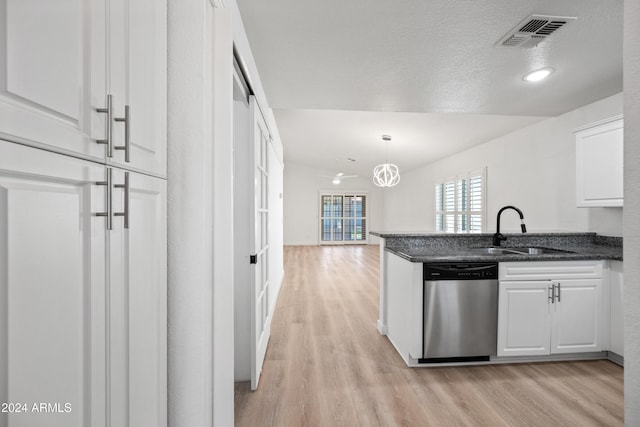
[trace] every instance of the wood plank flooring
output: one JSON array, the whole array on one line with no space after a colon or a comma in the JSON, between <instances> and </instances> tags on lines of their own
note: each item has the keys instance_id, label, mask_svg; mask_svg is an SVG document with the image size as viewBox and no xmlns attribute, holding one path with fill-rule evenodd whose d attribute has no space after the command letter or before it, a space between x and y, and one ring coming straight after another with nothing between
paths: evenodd
<instances>
[{"instance_id":1,"label":"wood plank flooring","mask_svg":"<svg viewBox=\"0 0 640 427\"><path fill-rule=\"evenodd\" d=\"M248 383L237 383L235 390L235 420L237 426L542 426L623 426L623 368L607 361L491 365L467 367L407 368L388 340L377 332L379 293L378 246L341 247L285 246L285 278L272 322L271 337L258 390L251 393Z\"/></svg>"}]
</instances>

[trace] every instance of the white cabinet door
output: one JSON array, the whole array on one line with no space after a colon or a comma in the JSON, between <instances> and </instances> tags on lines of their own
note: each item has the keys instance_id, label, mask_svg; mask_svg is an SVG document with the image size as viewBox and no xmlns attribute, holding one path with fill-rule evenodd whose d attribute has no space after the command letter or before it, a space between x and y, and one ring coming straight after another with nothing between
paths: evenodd
<instances>
[{"instance_id":1,"label":"white cabinet door","mask_svg":"<svg viewBox=\"0 0 640 427\"><path fill-rule=\"evenodd\" d=\"M104 0L67 0L54 2L46 0L0 0L0 27L3 33L0 45L0 137L6 139L63 152L74 152L97 159L104 159L105 151L104 146L97 144L94 140L104 138L106 126L105 115L97 112L105 103L105 31Z\"/></svg>"},{"instance_id":2,"label":"white cabinet door","mask_svg":"<svg viewBox=\"0 0 640 427\"><path fill-rule=\"evenodd\" d=\"M564 280L556 282L555 301L552 305L551 348L552 353L596 352L602 350L601 330L604 320L602 314L602 279L589 279L587 280Z\"/></svg>"},{"instance_id":3,"label":"white cabinet door","mask_svg":"<svg viewBox=\"0 0 640 427\"><path fill-rule=\"evenodd\" d=\"M610 301L611 307L610 330L610 351L624 357L624 321L623 288L623 263L620 261L612 261L610 272Z\"/></svg>"},{"instance_id":4,"label":"white cabinet door","mask_svg":"<svg viewBox=\"0 0 640 427\"><path fill-rule=\"evenodd\" d=\"M129 148L129 163L125 158L125 149L115 149L109 162L162 176L166 176L166 151L167 71L167 0L118 0L110 2L109 31L109 65L110 75L108 92L113 96L114 117L120 120L112 123L114 147L125 147L126 122L121 120L128 116L124 106L128 106Z\"/></svg>"},{"instance_id":5,"label":"white cabinet door","mask_svg":"<svg viewBox=\"0 0 640 427\"><path fill-rule=\"evenodd\" d=\"M96 164L0 140L0 402L29 402L28 414L0 414L0 426L104 426L109 418L112 425L167 426L167 397L166 226L166 180L128 172L129 198L125 199L125 188L112 188L114 212L128 212L128 229L124 228L125 216L115 216L112 231L106 231L106 219L95 214L106 212L107 186L95 184L106 181L107 168ZM118 186L125 183L125 172L112 169L113 183ZM32 404L40 402L56 405L45 407L49 414L35 413Z\"/></svg>"},{"instance_id":6,"label":"white cabinet door","mask_svg":"<svg viewBox=\"0 0 640 427\"><path fill-rule=\"evenodd\" d=\"M0 402L27 403L26 413L0 413L0 426L36 426L65 427L104 426L106 422L105 278L106 240L105 219L92 215L105 210L105 187L96 186L94 182L105 180L104 167L91 163L0 140Z\"/></svg>"},{"instance_id":7,"label":"white cabinet door","mask_svg":"<svg viewBox=\"0 0 640 427\"><path fill-rule=\"evenodd\" d=\"M504 281L499 283L498 343L498 356L548 355L550 351L550 336L551 316L549 300L550 293L549 288L551 286L549 281L530 281L516 282Z\"/></svg>"},{"instance_id":8,"label":"white cabinet door","mask_svg":"<svg viewBox=\"0 0 640 427\"><path fill-rule=\"evenodd\" d=\"M623 120L620 116L590 125L576 132L576 198L578 207L600 207L623 206Z\"/></svg>"},{"instance_id":9,"label":"white cabinet door","mask_svg":"<svg viewBox=\"0 0 640 427\"><path fill-rule=\"evenodd\" d=\"M67 0L56 2L41 0L0 0L0 28L7 32L0 41L0 138L68 154L79 154L84 157L116 164L162 176L166 176L167 18L167 2L154 0ZM108 95L112 96L112 116L97 111L106 109ZM110 133L113 148L109 156L106 146L97 142L107 140ZM129 163L125 158L125 134L130 142Z\"/></svg>"},{"instance_id":10,"label":"white cabinet door","mask_svg":"<svg viewBox=\"0 0 640 427\"><path fill-rule=\"evenodd\" d=\"M114 217L113 229L110 234L110 298L111 388L111 420L113 425L158 427L167 425L167 331L166 246L166 181L131 172L127 173L114 169L113 180L116 185L124 184L128 178L128 203L126 203L126 192L124 188L114 188L113 203L115 212L128 212L128 228L124 228L125 217Z\"/></svg>"}]
</instances>

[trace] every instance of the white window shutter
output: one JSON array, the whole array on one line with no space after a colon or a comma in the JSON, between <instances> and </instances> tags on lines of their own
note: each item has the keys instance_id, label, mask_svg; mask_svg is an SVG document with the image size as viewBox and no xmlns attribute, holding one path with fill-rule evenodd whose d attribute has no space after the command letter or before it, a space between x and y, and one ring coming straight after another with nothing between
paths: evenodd
<instances>
[{"instance_id":1,"label":"white window shutter","mask_svg":"<svg viewBox=\"0 0 640 427\"><path fill-rule=\"evenodd\" d=\"M475 171L439 182L435 187L435 213L436 231L463 233L478 233L483 231L485 222L486 167L479 171Z\"/></svg>"}]
</instances>

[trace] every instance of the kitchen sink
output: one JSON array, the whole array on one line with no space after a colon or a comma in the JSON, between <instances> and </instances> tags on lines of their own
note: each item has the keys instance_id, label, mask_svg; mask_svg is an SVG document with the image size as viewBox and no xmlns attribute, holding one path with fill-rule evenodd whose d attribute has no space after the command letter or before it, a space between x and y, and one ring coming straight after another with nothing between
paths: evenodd
<instances>
[{"instance_id":1,"label":"kitchen sink","mask_svg":"<svg viewBox=\"0 0 640 427\"><path fill-rule=\"evenodd\" d=\"M471 251L486 254L492 254L496 255L501 254L505 254L514 253L514 251L511 251L504 248L492 247L481 247L479 248L469 248Z\"/></svg>"},{"instance_id":2,"label":"kitchen sink","mask_svg":"<svg viewBox=\"0 0 640 427\"><path fill-rule=\"evenodd\" d=\"M550 248L540 247L527 247L523 248L512 248L512 250L518 252L526 254L535 255L543 254L564 253L573 253L570 251Z\"/></svg>"},{"instance_id":3,"label":"kitchen sink","mask_svg":"<svg viewBox=\"0 0 640 427\"><path fill-rule=\"evenodd\" d=\"M478 248L468 248L475 252L479 252L485 254L501 255L502 254L513 254L536 255L550 254L563 253L573 253L570 251L550 248L540 247L482 247Z\"/></svg>"}]
</instances>

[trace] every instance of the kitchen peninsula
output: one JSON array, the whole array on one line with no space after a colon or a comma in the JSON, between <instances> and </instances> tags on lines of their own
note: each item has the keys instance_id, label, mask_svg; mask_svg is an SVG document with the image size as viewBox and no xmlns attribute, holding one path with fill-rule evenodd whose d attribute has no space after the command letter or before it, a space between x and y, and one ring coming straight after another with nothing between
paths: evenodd
<instances>
[{"instance_id":1,"label":"kitchen peninsula","mask_svg":"<svg viewBox=\"0 0 640 427\"><path fill-rule=\"evenodd\" d=\"M549 233L505 234L506 239L499 248L492 245L492 234L461 234L370 232L380 238L380 315L377 326L380 333L387 336L409 366L428 366L445 363L495 363L519 361L606 358L622 363L622 348L612 351L610 345L623 328L615 318L620 309L610 307L620 299L613 291L622 288L622 238L602 236L592 233ZM427 266L442 267L446 265L466 268L473 273L457 273L461 275L483 275L478 267L496 266L492 274L495 310L493 315L495 351L478 358L468 357L428 357L444 336L459 343L478 338L461 327L461 315L475 316L475 309L486 309L485 300L475 296L459 307L461 297L447 285L449 294L435 297L432 291L426 292ZM436 311L446 329L433 333L429 320ZM473 282L466 282L468 290ZM480 322L471 317L473 323Z\"/></svg>"}]
</instances>

